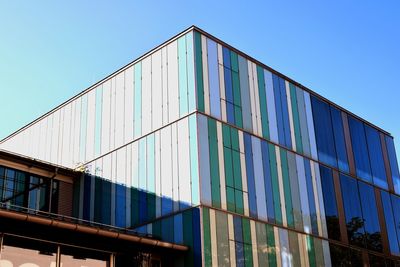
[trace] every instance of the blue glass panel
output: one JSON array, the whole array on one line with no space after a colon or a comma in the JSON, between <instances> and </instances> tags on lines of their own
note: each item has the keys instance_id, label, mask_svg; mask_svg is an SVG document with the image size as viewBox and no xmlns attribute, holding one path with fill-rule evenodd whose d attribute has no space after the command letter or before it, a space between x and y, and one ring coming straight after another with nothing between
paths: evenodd
<instances>
[{"instance_id":1,"label":"blue glass panel","mask_svg":"<svg viewBox=\"0 0 400 267\"><path fill-rule=\"evenodd\" d=\"M234 229L234 233L235 241L238 242L243 242L242 224L242 220L241 217L237 216L233 216Z\"/></svg>"},{"instance_id":2,"label":"blue glass panel","mask_svg":"<svg viewBox=\"0 0 400 267\"><path fill-rule=\"evenodd\" d=\"M346 224L349 242L352 244L364 247L364 233L365 235L363 219L361 208L359 195L357 183L357 180L344 175L340 175L341 187L342 193L343 203L345 214Z\"/></svg>"},{"instance_id":3,"label":"blue glass panel","mask_svg":"<svg viewBox=\"0 0 400 267\"><path fill-rule=\"evenodd\" d=\"M245 267L244 249L244 244L242 243L235 242L236 261L236 266L239 267Z\"/></svg>"},{"instance_id":4,"label":"blue glass panel","mask_svg":"<svg viewBox=\"0 0 400 267\"><path fill-rule=\"evenodd\" d=\"M393 212L392 206L389 193L381 190L381 195L383 211L384 214L387 233L389 243L390 251L392 254L396 255L400 255L400 252L399 245L397 237L396 228Z\"/></svg>"},{"instance_id":5,"label":"blue glass panel","mask_svg":"<svg viewBox=\"0 0 400 267\"><path fill-rule=\"evenodd\" d=\"M325 212L325 217L327 225L328 235L329 238L337 240L340 240L340 234L338 214L334 185L332 173L332 170L321 165L320 166L320 173L321 181Z\"/></svg>"},{"instance_id":6,"label":"blue glass panel","mask_svg":"<svg viewBox=\"0 0 400 267\"><path fill-rule=\"evenodd\" d=\"M103 179L102 186L102 199L101 206L102 204L101 219L103 224L110 224L111 222L111 182L104 180Z\"/></svg>"},{"instance_id":7,"label":"blue glass panel","mask_svg":"<svg viewBox=\"0 0 400 267\"><path fill-rule=\"evenodd\" d=\"M249 208L250 210L250 217L257 218L257 214L256 195L255 186L254 171L253 167L252 148L251 137L248 133L244 133L245 155L246 170L248 187Z\"/></svg>"},{"instance_id":8,"label":"blue glass panel","mask_svg":"<svg viewBox=\"0 0 400 267\"><path fill-rule=\"evenodd\" d=\"M309 207L311 220L312 232L313 234L318 235L318 227L317 214L315 202L313 186L312 181L311 169L310 162L308 159L304 159L304 166L306 182L309 205Z\"/></svg>"},{"instance_id":9,"label":"blue glass panel","mask_svg":"<svg viewBox=\"0 0 400 267\"><path fill-rule=\"evenodd\" d=\"M147 193L143 191L140 190L139 193L139 222L142 223L146 221L148 217L147 212Z\"/></svg>"},{"instance_id":10,"label":"blue glass panel","mask_svg":"<svg viewBox=\"0 0 400 267\"><path fill-rule=\"evenodd\" d=\"M228 123L235 124L235 116L234 105L232 103L228 102L226 102L226 107L227 119Z\"/></svg>"},{"instance_id":11,"label":"blue glass panel","mask_svg":"<svg viewBox=\"0 0 400 267\"><path fill-rule=\"evenodd\" d=\"M272 183L271 174L270 162L269 155L268 144L266 141L262 141L261 144L262 153L263 167L265 183L265 191L267 203L267 211L268 221L273 222L275 222L274 210L273 195Z\"/></svg>"},{"instance_id":12,"label":"blue glass panel","mask_svg":"<svg viewBox=\"0 0 400 267\"><path fill-rule=\"evenodd\" d=\"M398 239L398 243L400 243L400 199L398 196L392 195L391 194L392 205L394 218L397 234Z\"/></svg>"},{"instance_id":13,"label":"blue glass panel","mask_svg":"<svg viewBox=\"0 0 400 267\"><path fill-rule=\"evenodd\" d=\"M364 183L359 182L359 187L360 197L364 221L365 237L367 248L378 251L382 251L382 245L381 232L379 223L377 210L375 196L373 187Z\"/></svg>"},{"instance_id":14,"label":"blue glass panel","mask_svg":"<svg viewBox=\"0 0 400 267\"><path fill-rule=\"evenodd\" d=\"M352 147L353 151L356 169L357 176L369 182L372 182L371 169L368 153L365 131L363 123L353 117L349 116L348 121L350 130Z\"/></svg>"},{"instance_id":15,"label":"blue glass panel","mask_svg":"<svg viewBox=\"0 0 400 267\"><path fill-rule=\"evenodd\" d=\"M276 116L277 122L278 134L279 144L285 145L285 138L284 129L283 116L281 100L280 88L279 77L274 74L272 74L273 82L274 96L275 100Z\"/></svg>"},{"instance_id":16,"label":"blue glass panel","mask_svg":"<svg viewBox=\"0 0 400 267\"><path fill-rule=\"evenodd\" d=\"M314 125L318 154L318 159L323 162L331 166L337 167L336 151L335 147L335 143L329 106L326 102L319 100L316 96L311 96L311 100L314 120Z\"/></svg>"},{"instance_id":17,"label":"blue glass panel","mask_svg":"<svg viewBox=\"0 0 400 267\"><path fill-rule=\"evenodd\" d=\"M125 204L126 196L126 190L125 186L118 184L116 184L116 197L115 195L116 201L116 213L115 218L116 226L121 227L125 227L126 221L126 209Z\"/></svg>"},{"instance_id":18,"label":"blue glass panel","mask_svg":"<svg viewBox=\"0 0 400 267\"><path fill-rule=\"evenodd\" d=\"M183 227L182 214L178 214L173 217L174 221L174 242L179 244L183 243Z\"/></svg>"},{"instance_id":19,"label":"blue glass panel","mask_svg":"<svg viewBox=\"0 0 400 267\"><path fill-rule=\"evenodd\" d=\"M400 194L400 177L398 163L397 159L394 145L393 138L389 137L390 136L385 136L385 141L387 149L390 165L392 177L393 182L395 191L398 194Z\"/></svg>"},{"instance_id":20,"label":"blue glass panel","mask_svg":"<svg viewBox=\"0 0 400 267\"><path fill-rule=\"evenodd\" d=\"M223 48L223 63L224 67L229 68L231 68L231 59L230 50L228 48L224 47Z\"/></svg>"},{"instance_id":21,"label":"blue glass panel","mask_svg":"<svg viewBox=\"0 0 400 267\"><path fill-rule=\"evenodd\" d=\"M374 184L375 184L386 189L388 188L386 177L386 173L385 169L383 156L379 132L371 127L365 124L365 129L368 147L370 161L373 179Z\"/></svg>"}]
</instances>

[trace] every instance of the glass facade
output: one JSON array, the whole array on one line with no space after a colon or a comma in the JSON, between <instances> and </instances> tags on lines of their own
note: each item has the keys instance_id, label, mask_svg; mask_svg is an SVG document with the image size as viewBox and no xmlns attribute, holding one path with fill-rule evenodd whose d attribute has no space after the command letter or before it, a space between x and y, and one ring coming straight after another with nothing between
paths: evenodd
<instances>
[{"instance_id":1,"label":"glass facade","mask_svg":"<svg viewBox=\"0 0 400 267\"><path fill-rule=\"evenodd\" d=\"M151 235L162 240L190 246L190 252L174 260L175 266L360 266L364 264L374 266L392 266L400 255L400 175L392 137L386 133L287 78L201 31L195 29L187 31L82 93L1 143L2 148L68 167L80 166L86 173L74 183L71 216L84 220L112 226L134 233ZM2 202L33 209L57 212L57 207L46 206L46 197L58 198L48 192L65 186L60 184L49 185L42 179L0 167ZM21 193L27 188L34 188L28 193Z\"/></svg>"}]
</instances>

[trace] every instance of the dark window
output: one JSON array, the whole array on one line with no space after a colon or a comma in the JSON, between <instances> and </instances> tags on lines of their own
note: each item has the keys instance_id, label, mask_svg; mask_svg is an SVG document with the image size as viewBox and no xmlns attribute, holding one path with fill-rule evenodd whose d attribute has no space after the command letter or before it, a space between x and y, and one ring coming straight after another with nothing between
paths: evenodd
<instances>
[{"instance_id":1,"label":"dark window","mask_svg":"<svg viewBox=\"0 0 400 267\"><path fill-rule=\"evenodd\" d=\"M382 251L382 245L380 223L379 225L378 215L375 196L373 187L362 182L358 182L359 187L360 197L362 209L364 226L365 232L365 239L367 248L378 251Z\"/></svg>"},{"instance_id":2,"label":"dark window","mask_svg":"<svg viewBox=\"0 0 400 267\"><path fill-rule=\"evenodd\" d=\"M326 220L328 233L328 237L336 240L340 240L340 231L338 215L336 199L333 179L332 170L323 166L320 166L320 171L322 188L323 194L325 213Z\"/></svg>"},{"instance_id":3,"label":"dark window","mask_svg":"<svg viewBox=\"0 0 400 267\"><path fill-rule=\"evenodd\" d=\"M372 182L371 169L366 139L364 124L358 120L350 116L349 117L349 125L351 136L352 147L354 156L356 171L358 177L369 182Z\"/></svg>"},{"instance_id":4,"label":"dark window","mask_svg":"<svg viewBox=\"0 0 400 267\"><path fill-rule=\"evenodd\" d=\"M332 106L331 107L332 126L334 135L336 152L337 154L338 166L340 170L345 172L349 172L349 169L347 153L345 140L343 124L342 120L341 111L336 108Z\"/></svg>"},{"instance_id":5,"label":"dark window","mask_svg":"<svg viewBox=\"0 0 400 267\"><path fill-rule=\"evenodd\" d=\"M399 245L397 237L395 221L394 219L392 206L389 193L385 191L381 191L381 195L383 210L386 225L387 233L389 244L390 252L395 255L400 255Z\"/></svg>"},{"instance_id":6,"label":"dark window","mask_svg":"<svg viewBox=\"0 0 400 267\"><path fill-rule=\"evenodd\" d=\"M343 203L344 207L347 230L349 240L350 244L356 245L364 247L364 224L357 185L357 180L344 175L340 175Z\"/></svg>"},{"instance_id":7,"label":"dark window","mask_svg":"<svg viewBox=\"0 0 400 267\"><path fill-rule=\"evenodd\" d=\"M367 125L365 125L365 128L367 140L369 155L370 160L373 179L373 183L383 188L387 189L388 187L386 178L386 174L382 150L379 133L378 131Z\"/></svg>"},{"instance_id":8,"label":"dark window","mask_svg":"<svg viewBox=\"0 0 400 267\"><path fill-rule=\"evenodd\" d=\"M330 243L330 253L332 263L332 267L354 266L363 266L363 264L362 255L360 251L356 250L350 248L337 245Z\"/></svg>"},{"instance_id":9,"label":"dark window","mask_svg":"<svg viewBox=\"0 0 400 267\"><path fill-rule=\"evenodd\" d=\"M390 136L385 136L385 140L389 159L392 177L393 182L394 184L395 192L400 195L400 177L396 154L394 146L393 138L389 137Z\"/></svg>"},{"instance_id":10,"label":"dark window","mask_svg":"<svg viewBox=\"0 0 400 267\"><path fill-rule=\"evenodd\" d=\"M315 133L318 153L318 159L323 162L331 166L337 167L337 163L335 145L334 137L331 118L329 104L326 103L311 95L311 100L313 112Z\"/></svg>"},{"instance_id":11,"label":"dark window","mask_svg":"<svg viewBox=\"0 0 400 267\"><path fill-rule=\"evenodd\" d=\"M399 243L400 241L400 197L393 195L391 195L393 212L394 216L395 225L397 233L398 241Z\"/></svg>"}]
</instances>

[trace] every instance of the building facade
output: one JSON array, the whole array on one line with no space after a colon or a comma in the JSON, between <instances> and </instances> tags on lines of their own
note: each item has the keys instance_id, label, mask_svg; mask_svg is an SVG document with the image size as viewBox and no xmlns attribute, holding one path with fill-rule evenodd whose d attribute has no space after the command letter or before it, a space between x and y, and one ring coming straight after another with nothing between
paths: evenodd
<instances>
[{"instance_id":1,"label":"building facade","mask_svg":"<svg viewBox=\"0 0 400 267\"><path fill-rule=\"evenodd\" d=\"M173 262L164 263L176 266L398 266L400 262L400 177L392 135L384 131L196 27L191 27L4 139L0 148L69 168L84 170L84 174L73 185L72 218L126 230L130 233L153 236L164 242L188 246L188 252L174 256Z\"/></svg>"}]
</instances>

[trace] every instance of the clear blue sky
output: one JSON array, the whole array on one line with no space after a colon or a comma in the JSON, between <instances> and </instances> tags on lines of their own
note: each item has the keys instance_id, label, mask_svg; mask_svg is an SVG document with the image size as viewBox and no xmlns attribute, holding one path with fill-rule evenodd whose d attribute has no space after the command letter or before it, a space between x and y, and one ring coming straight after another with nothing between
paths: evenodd
<instances>
[{"instance_id":1,"label":"clear blue sky","mask_svg":"<svg viewBox=\"0 0 400 267\"><path fill-rule=\"evenodd\" d=\"M151 1L5 1L0 1L0 138L4 137L41 115L142 54L193 24L199 27L299 82L340 105L391 133L395 138L397 149L400 154L400 87L400 1L223 1Z\"/></svg>"}]
</instances>

